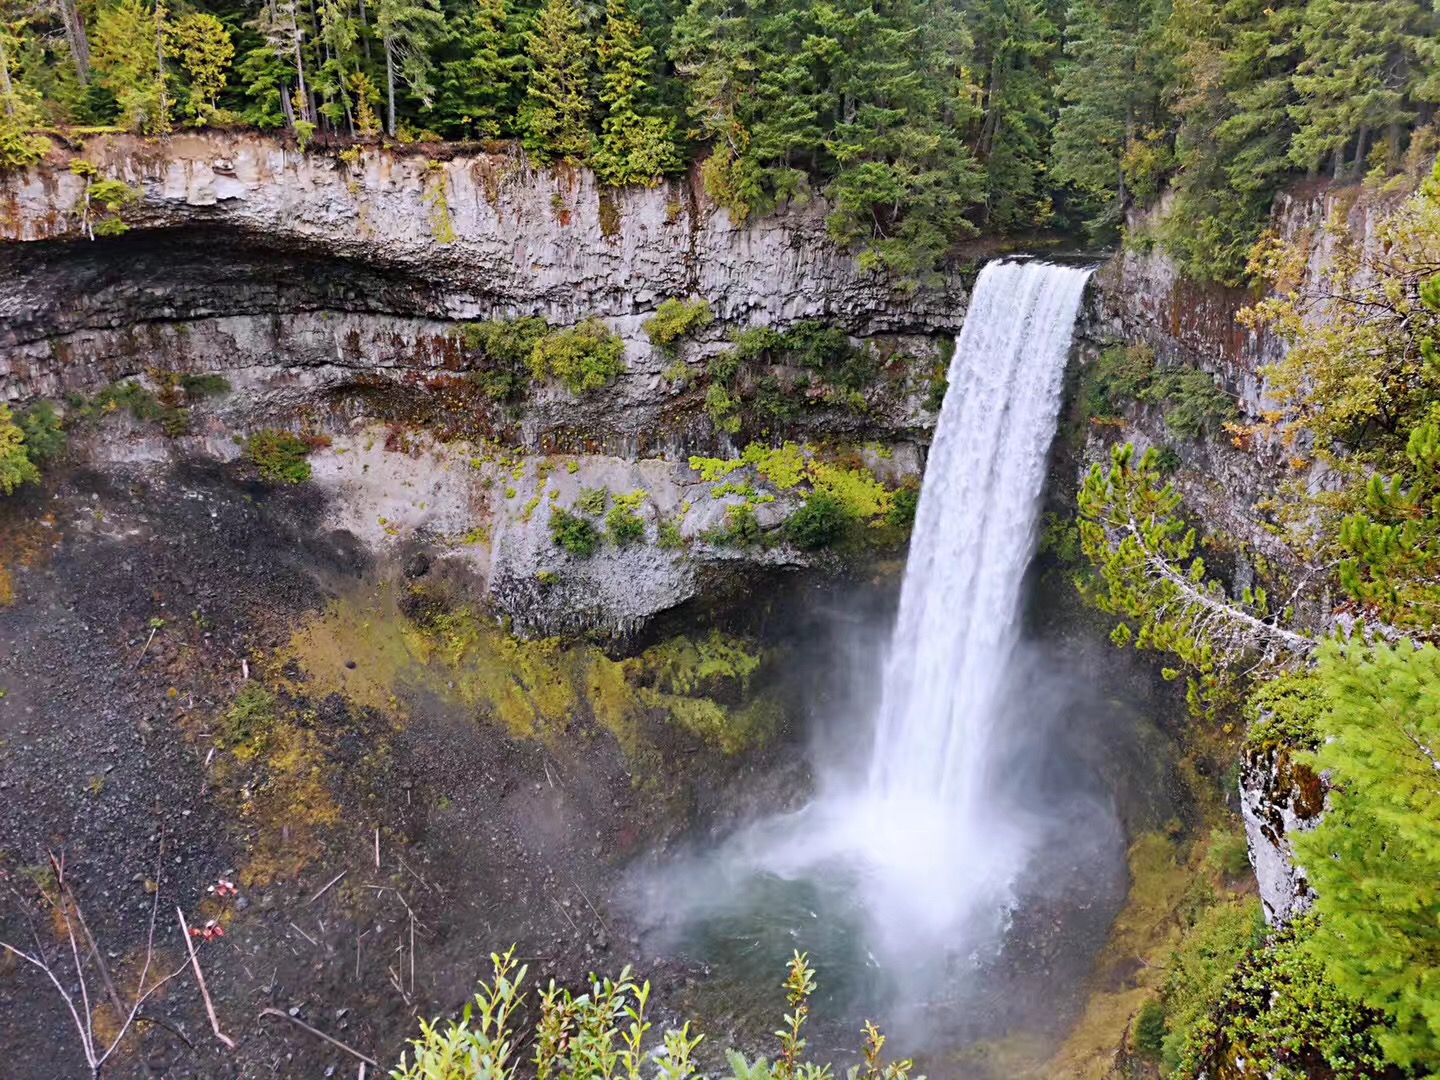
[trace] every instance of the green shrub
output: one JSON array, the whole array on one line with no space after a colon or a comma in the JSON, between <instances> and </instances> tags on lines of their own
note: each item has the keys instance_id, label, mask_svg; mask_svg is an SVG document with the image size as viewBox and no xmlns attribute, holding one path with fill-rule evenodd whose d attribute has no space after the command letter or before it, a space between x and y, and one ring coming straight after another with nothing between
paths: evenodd
<instances>
[{"instance_id":1,"label":"green shrub","mask_svg":"<svg viewBox=\"0 0 1440 1080\"><path fill-rule=\"evenodd\" d=\"M623 341L599 320L591 318L576 327L550 334L536 342L528 361L532 377L540 382L552 377L558 379L574 394L599 389L612 382L625 370Z\"/></svg>"},{"instance_id":2,"label":"green shrub","mask_svg":"<svg viewBox=\"0 0 1440 1080\"><path fill-rule=\"evenodd\" d=\"M1246 1074L1297 1080L1314 1076L1358 1078L1401 1077L1380 1046L1389 1033L1382 1014L1347 996L1328 976L1324 962L1307 946L1316 922L1313 916L1299 921L1260 948L1247 954L1207 998L1205 1011L1183 1034L1183 1039L1166 1038L1167 1060L1173 1061L1176 1076L1225 1075L1225 1067L1241 1057L1246 1061Z\"/></svg>"},{"instance_id":3,"label":"green shrub","mask_svg":"<svg viewBox=\"0 0 1440 1080\"><path fill-rule=\"evenodd\" d=\"M52 403L42 400L36 403L19 415L17 421L25 436L25 450L30 459L38 466L62 454L67 444L61 421Z\"/></svg>"},{"instance_id":4,"label":"green shrub","mask_svg":"<svg viewBox=\"0 0 1440 1080\"><path fill-rule=\"evenodd\" d=\"M739 403L721 383L715 382L708 388L706 396L706 409L716 429L729 434L735 434L740 431L742 422L738 412Z\"/></svg>"},{"instance_id":5,"label":"green shrub","mask_svg":"<svg viewBox=\"0 0 1440 1080\"><path fill-rule=\"evenodd\" d=\"M608 487L602 487L596 488L581 488L576 503L577 509L586 514L594 516L602 514L605 510L609 500L610 494Z\"/></svg>"},{"instance_id":6,"label":"green shrub","mask_svg":"<svg viewBox=\"0 0 1440 1080\"><path fill-rule=\"evenodd\" d=\"M182 375L178 383L189 401L197 401L229 392L232 386L227 379L217 374L198 375Z\"/></svg>"},{"instance_id":7,"label":"green shrub","mask_svg":"<svg viewBox=\"0 0 1440 1080\"><path fill-rule=\"evenodd\" d=\"M7 406L0 405L0 493L11 494L21 485L28 482L39 482L39 472L25 448L25 435L19 424L14 422L13 414Z\"/></svg>"},{"instance_id":8,"label":"green shrub","mask_svg":"<svg viewBox=\"0 0 1440 1080\"><path fill-rule=\"evenodd\" d=\"M245 456L258 470L263 479L278 483L300 484L311 478L311 466L307 459L311 449L310 445L293 433L272 429L267 429L250 435L245 442Z\"/></svg>"},{"instance_id":9,"label":"green shrub","mask_svg":"<svg viewBox=\"0 0 1440 1080\"><path fill-rule=\"evenodd\" d=\"M1084 385L1081 392L1082 409L1087 418L1112 419L1122 417L1127 406L1139 401L1142 393L1150 386L1155 376L1156 362L1154 350L1145 345L1124 346L1114 345L1102 351L1084 377Z\"/></svg>"},{"instance_id":10,"label":"green shrub","mask_svg":"<svg viewBox=\"0 0 1440 1080\"><path fill-rule=\"evenodd\" d=\"M832 545L844 536L852 519L845 505L833 495L825 492L817 492L809 497L801 508L793 513L786 523L786 534L791 543L804 550L815 550Z\"/></svg>"},{"instance_id":11,"label":"green shrub","mask_svg":"<svg viewBox=\"0 0 1440 1080\"><path fill-rule=\"evenodd\" d=\"M397 1080L515 1080L521 1074L591 1080L609 1077L653 1076L679 1080L700 1075L693 1054L702 1037L692 1033L689 1021L646 1042L653 1025L646 1012L651 992L650 983L637 983L627 966L617 979L592 976L581 994L552 983L538 994L538 1010L525 1000L526 967L518 964L513 947L503 955L491 953L492 979L484 982L458 1019L420 1021L420 1031L389 1076ZM784 985L788 1010L776 1035L779 1050L773 1064L762 1058L751 1062L734 1049L727 1051L728 1067L719 1075L731 1080L816 1080L834 1075L833 1067L804 1061L808 1041L804 1035L816 982L805 954L794 953ZM885 1036L867 1022L862 1052L867 1065L866 1076L878 1080L909 1080L914 1065L909 1061L886 1063L880 1059ZM519 1018L535 1014L533 1026Z\"/></svg>"},{"instance_id":12,"label":"green shrub","mask_svg":"<svg viewBox=\"0 0 1440 1080\"><path fill-rule=\"evenodd\" d=\"M1194 1029L1205 1017L1236 966L1263 938L1264 924L1259 901L1252 898L1240 903L1219 903L1202 912L1171 958L1164 995L1168 1032L1164 1044L1165 1063L1172 1070L1179 1067Z\"/></svg>"},{"instance_id":13,"label":"green shrub","mask_svg":"<svg viewBox=\"0 0 1440 1080\"><path fill-rule=\"evenodd\" d=\"M1142 400L1162 403L1167 427L1177 435L1192 439L1215 432L1225 423L1239 418L1239 411L1233 399L1218 386L1210 375L1202 371L1188 369L1162 370L1142 393Z\"/></svg>"},{"instance_id":14,"label":"green shrub","mask_svg":"<svg viewBox=\"0 0 1440 1080\"><path fill-rule=\"evenodd\" d=\"M672 297L659 305L654 315L645 321L644 328L651 342L667 354L673 356L677 350L676 345L679 339L713 323L715 318L708 302L703 298L690 301L683 301Z\"/></svg>"},{"instance_id":15,"label":"green shrub","mask_svg":"<svg viewBox=\"0 0 1440 1080\"><path fill-rule=\"evenodd\" d=\"M552 507L549 522L549 528L553 542L568 552L582 558L592 556L599 546L600 537L594 525L586 518L569 512L560 507Z\"/></svg>"},{"instance_id":16,"label":"green shrub","mask_svg":"<svg viewBox=\"0 0 1440 1080\"><path fill-rule=\"evenodd\" d=\"M608 534L617 546L624 546L644 538L644 520L629 506L618 503L606 515L606 526Z\"/></svg>"},{"instance_id":17,"label":"green shrub","mask_svg":"<svg viewBox=\"0 0 1440 1080\"><path fill-rule=\"evenodd\" d=\"M891 498L891 505L886 517L887 523L898 528L910 529L913 525L920 497L920 488L912 484L908 484L895 490Z\"/></svg>"},{"instance_id":18,"label":"green shrub","mask_svg":"<svg viewBox=\"0 0 1440 1080\"><path fill-rule=\"evenodd\" d=\"M754 511L749 505L730 506L726 513L725 523L723 527L707 531L704 538L710 543L742 547L758 545L763 541L763 533Z\"/></svg>"},{"instance_id":19,"label":"green shrub","mask_svg":"<svg viewBox=\"0 0 1440 1080\"><path fill-rule=\"evenodd\" d=\"M486 395L494 401L507 402L520 396L529 383L529 361L537 345L551 330L545 318L531 316L514 319L465 324L459 331L459 337L466 351L479 353L472 377Z\"/></svg>"},{"instance_id":20,"label":"green shrub","mask_svg":"<svg viewBox=\"0 0 1440 1080\"><path fill-rule=\"evenodd\" d=\"M682 549L687 545L679 524L676 520L667 519L660 522L657 534L657 546L665 550L677 550Z\"/></svg>"},{"instance_id":21,"label":"green shrub","mask_svg":"<svg viewBox=\"0 0 1440 1080\"><path fill-rule=\"evenodd\" d=\"M1145 1057L1154 1060L1159 1058L1163 1050L1164 1040L1167 1033L1164 1005L1158 1000L1152 999L1145 1003L1136 1017L1134 1031L1134 1043L1136 1051Z\"/></svg>"}]
</instances>

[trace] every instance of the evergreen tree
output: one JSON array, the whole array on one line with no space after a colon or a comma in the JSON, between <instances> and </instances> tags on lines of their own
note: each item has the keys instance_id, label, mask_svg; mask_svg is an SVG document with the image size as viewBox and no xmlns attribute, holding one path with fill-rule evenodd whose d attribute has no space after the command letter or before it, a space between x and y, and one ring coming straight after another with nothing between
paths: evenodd
<instances>
[{"instance_id":1,"label":"evergreen tree","mask_svg":"<svg viewBox=\"0 0 1440 1080\"><path fill-rule=\"evenodd\" d=\"M1175 56L1176 84L1168 97L1177 119L1175 201L1161 233L1169 250L1193 277L1237 285L1245 279L1248 256L1266 221L1273 197L1291 169L1288 156L1293 127L1288 111L1294 100L1292 76L1299 48L1293 32L1304 0L1176 0L1166 34Z\"/></svg>"},{"instance_id":2,"label":"evergreen tree","mask_svg":"<svg viewBox=\"0 0 1440 1080\"><path fill-rule=\"evenodd\" d=\"M985 224L1001 230L1047 225L1051 210L1045 180L1054 99L1050 84L1052 59L1058 43L1058 32L1043 0L987 0L968 9L975 47L975 70L983 77L980 127L970 143L977 157L985 163Z\"/></svg>"},{"instance_id":3,"label":"evergreen tree","mask_svg":"<svg viewBox=\"0 0 1440 1080\"><path fill-rule=\"evenodd\" d=\"M522 58L514 49L508 34L510 17L505 0L461 0L446 9L447 36L442 45L437 95L432 115L438 130L453 136L478 135L491 138L513 133L514 90Z\"/></svg>"},{"instance_id":4,"label":"evergreen tree","mask_svg":"<svg viewBox=\"0 0 1440 1080\"><path fill-rule=\"evenodd\" d=\"M581 162L589 156L593 143L589 82L593 48L585 33L580 13L572 0L546 0L527 39L527 53L531 67L526 99L519 118L525 149L541 163L557 157Z\"/></svg>"},{"instance_id":5,"label":"evergreen tree","mask_svg":"<svg viewBox=\"0 0 1440 1080\"><path fill-rule=\"evenodd\" d=\"M742 115L743 103L751 93L757 64L758 45L750 19L728 7L721 7L718 0L692 0L685 13L677 20L672 40L672 58L689 91L690 138L708 147L708 155L702 165L702 179L707 195L718 204L727 208L734 220L743 220L763 196L760 172L747 156L752 138Z\"/></svg>"},{"instance_id":6,"label":"evergreen tree","mask_svg":"<svg viewBox=\"0 0 1440 1080\"><path fill-rule=\"evenodd\" d=\"M0 174L35 163L42 158L49 143L32 132L40 117L33 92L18 83L12 72L14 64L13 57L22 45L26 25L22 22L0 24Z\"/></svg>"},{"instance_id":7,"label":"evergreen tree","mask_svg":"<svg viewBox=\"0 0 1440 1080\"><path fill-rule=\"evenodd\" d=\"M229 32L214 14L193 13L180 19L172 26L166 42L167 55L178 60L190 78L185 111L198 125L213 120L217 112L216 100L226 83L234 52Z\"/></svg>"},{"instance_id":8,"label":"evergreen tree","mask_svg":"<svg viewBox=\"0 0 1440 1080\"><path fill-rule=\"evenodd\" d=\"M429 78L435 67L428 49L444 35L444 22L435 0L375 0L375 32L383 47L385 63L385 84L387 108L387 131L393 137L397 132L397 83L405 86L427 109L433 101L434 88Z\"/></svg>"},{"instance_id":9,"label":"evergreen tree","mask_svg":"<svg viewBox=\"0 0 1440 1080\"><path fill-rule=\"evenodd\" d=\"M1383 133L1398 151L1401 130L1414 119L1416 101L1436 101L1440 76L1434 72L1436 22L1433 8L1419 0L1312 0L1304 6L1298 33L1304 54L1293 77L1298 99L1289 109L1297 127L1290 154L1296 166L1314 171L1328 160L1336 177L1350 164L1363 165L1372 139Z\"/></svg>"},{"instance_id":10,"label":"evergreen tree","mask_svg":"<svg viewBox=\"0 0 1440 1080\"><path fill-rule=\"evenodd\" d=\"M165 10L161 1L149 9L142 0L121 0L113 6L103 9L98 17L92 57L101 82L114 96L119 108L121 125L150 134L164 134L170 130L170 104L163 61L165 46Z\"/></svg>"},{"instance_id":11,"label":"evergreen tree","mask_svg":"<svg viewBox=\"0 0 1440 1080\"><path fill-rule=\"evenodd\" d=\"M1329 701L1317 721L1322 740L1312 767L1333 773L1326 813L1317 828L1294 837L1296 853L1317 893L1318 924L1307 945L1339 989L1387 1015L1394 1024L1377 1035L1389 1061L1427 1076L1440 1069L1440 648L1403 642L1396 646L1326 646L1318 670Z\"/></svg>"},{"instance_id":12,"label":"evergreen tree","mask_svg":"<svg viewBox=\"0 0 1440 1080\"><path fill-rule=\"evenodd\" d=\"M1159 105L1160 77L1160 35L1163 0L1074 0L1068 11L1063 63L1055 91L1061 103L1055 126L1051 160L1051 179L1076 190L1090 231L1102 233L1119 226L1128 195L1123 165L1127 151L1145 128L1162 126Z\"/></svg>"},{"instance_id":13,"label":"evergreen tree","mask_svg":"<svg viewBox=\"0 0 1440 1080\"><path fill-rule=\"evenodd\" d=\"M601 87L600 100L607 108L600 138L590 161L600 181L616 186L635 184L654 185L666 174L679 171L683 166L675 141L674 120L653 112L653 90L649 80L654 50L642 40L640 24L632 17L624 0L608 0L606 25L597 47Z\"/></svg>"},{"instance_id":14,"label":"evergreen tree","mask_svg":"<svg viewBox=\"0 0 1440 1080\"><path fill-rule=\"evenodd\" d=\"M825 191L836 207L828 220L830 235L842 243L863 243L862 266L890 271L902 282L913 283L931 270L956 240L975 231L966 214L983 199L983 175L960 134L978 115L972 103L976 95L964 72L970 41L957 15L945 5L924 3L897 6L883 17L867 4L843 13L833 8L817 8L822 28L834 43L832 83L839 105L839 119L825 145L840 167Z\"/></svg>"}]
</instances>

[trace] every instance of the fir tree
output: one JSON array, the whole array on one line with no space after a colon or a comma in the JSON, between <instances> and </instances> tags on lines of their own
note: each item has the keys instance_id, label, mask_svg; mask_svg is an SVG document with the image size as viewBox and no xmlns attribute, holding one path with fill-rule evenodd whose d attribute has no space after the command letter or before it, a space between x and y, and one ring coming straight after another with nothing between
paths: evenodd
<instances>
[{"instance_id":1,"label":"fir tree","mask_svg":"<svg viewBox=\"0 0 1440 1080\"><path fill-rule=\"evenodd\" d=\"M506 0L463 0L446 10L448 34L441 47L441 59L433 117L439 131L458 136L474 134L491 138L513 133L514 89L522 58L513 51L508 32L510 21Z\"/></svg>"},{"instance_id":2,"label":"fir tree","mask_svg":"<svg viewBox=\"0 0 1440 1080\"><path fill-rule=\"evenodd\" d=\"M444 21L434 0L375 0L375 30L384 50L388 133L393 137L397 132L397 84L401 84L421 101L422 107L428 108L433 101L434 88L429 78L435 68L428 49L444 35Z\"/></svg>"},{"instance_id":3,"label":"fir tree","mask_svg":"<svg viewBox=\"0 0 1440 1080\"><path fill-rule=\"evenodd\" d=\"M1329 701L1317 721L1323 742L1312 763L1316 771L1328 770L1333 778L1325 815L1315 830L1295 836L1295 849L1317 894L1318 925L1306 945L1340 990L1390 1017L1393 1026L1377 1033L1388 1060L1425 1076L1440 1068L1440 648L1403 643L1371 649L1330 644L1322 653L1319 673Z\"/></svg>"},{"instance_id":4,"label":"fir tree","mask_svg":"<svg viewBox=\"0 0 1440 1080\"><path fill-rule=\"evenodd\" d=\"M531 67L526 99L521 111L520 123L525 149L539 161L545 162L558 157L582 162L590 154L593 144L589 82L593 48L583 29L583 22L573 0L546 0L527 39L527 53Z\"/></svg>"},{"instance_id":5,"label":"fir tree","mask_svg":"<svg viewBox=\"0 0 1440 1080\"><path fill-rule=\"evenodd\" d=\"M1437 100L1437 77L1434 73L1436 23L1433 8L1416 0L1311 0L1305 6L1298 33L1304 53L1293 78L1298 97L1289 110L1297 126L1290 157L1297 166L1314 171L1328 160L1337 177L1349 163L1363 164L1372 139L1382 133L1390 138L1398 151L1399 133L1415 116L1415 102Z\"/></svg>"},{"instance_id":6,"label":"fir tree","mask_svg":"<svg viewBox=\"0 0 1440 1080\"><path fill-rule=\"evenodd\" d=\"M217 112L216 98L225 87L234 52L229 32L216 16L204 13L192 13L175 22L166 41L167 54L178 61L189 76L189 85L185 111L198 125L213 120Z\"/></svg>"},{"instance_id":7,"label":"fir tree","mask_svg":"<svg viewBox=\"0 0 1440 1080\"><path fill-rule=\"evenodd\" d=\"M608 0L605 30L597 45L601 86L600 101L608 108L591 162L600 181L616 186L635 184L653 186L665 175L683 168L675 141L674 121L653 112L653 89L649 80L654 51L642 38L640 25L630 13L625 0Z\"/></svg>"},{"instance_id":8,"label":"fir tree","mask_svg":"<svg viewBox=\"0 0 1440 1080\"><path fill-rule=\"evenodd\" d=\"M162 2L149 9L142 0L120 0L117 4L102 11L97 22L93 58L101 82L114 96L120 111L120 121L124 126L150 134L165 134L170 128L170 105L163 62L165 12Z\"/></svg>"}]
</instances>

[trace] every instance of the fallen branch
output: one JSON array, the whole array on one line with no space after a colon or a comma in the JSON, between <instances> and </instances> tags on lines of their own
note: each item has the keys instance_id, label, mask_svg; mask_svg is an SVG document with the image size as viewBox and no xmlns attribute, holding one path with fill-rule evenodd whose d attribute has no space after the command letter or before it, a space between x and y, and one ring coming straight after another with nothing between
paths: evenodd
<instances>
[{"instance_id":1,"label":"fallen branch","mask_svg":"<svg viewBox=\"0 0 1440 1080\"><path fill-rule=\"evenodd\" d=\"M273 1008L266 1008L259 1013L260 1017L274 1016L294 1024L309 1033L347 1052L362 1062L379 1069L378 1062L350 1046L340 1041L287 1013Z\"/></svg>"},{"instance_id":2,"label":"fallen branch","mask_svg":"<svg viewBox=\"0 0 1440 1080\"><path fill-rule=\"evenodd\" d=\"M186 945L196 982L206 1008L207 1014L212 1026L212 1030L218 1040L231 1049L235 1049L235 1044L220 1028L213 1004L207 989L190 933L182 909L177 905L176 909L179 923Z\"/></svg>"},{"instance_id":3,"label":"fallen branch","mask_svg":"<svg viewBox=\"0 0 1440 1080\"><path fill-rule=\"evenodd\" d=\"M348 872L348 868L343 870L322 887L317 893L313 895L307 903L312 904L329 890L333 886L343 878Z\"/></svg>"}]
</instances>

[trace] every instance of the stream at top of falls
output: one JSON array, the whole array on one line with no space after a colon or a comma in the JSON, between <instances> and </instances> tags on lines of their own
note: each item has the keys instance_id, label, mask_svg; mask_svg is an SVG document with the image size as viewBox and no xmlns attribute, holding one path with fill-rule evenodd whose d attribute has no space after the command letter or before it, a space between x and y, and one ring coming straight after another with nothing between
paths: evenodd
<instances>
[{"instance_id":1,"label":"stream at top of falls","mask_svg":"<svg viewBox=\"0 0 1440 1080\"><path fill-rule=\"evenodd\" d=\"M1006 993L1027 993L1002 968L1028 904L1113 912L1123 841L1102 784L1069 757L1063 730L1064 690L1051 685L1043 659L1027 654L1021 633L1023 595L1074 328L1090 270L1035 261L993 262L982 269L949 367L949 386L929 456L894 625L837 633L834 648L854 650L853 686L837 688L835 707L816 719L813 799L799 811L750 823L721 843L656 871L645 884L645 905L676 947L745 978L774 980L792 949L808 950L833 1001L859 1015L878 1015L912 1043L923 1043L941 1028L963 1027L985 1009L1009 1014ZM826 753L826 743L857 745L858 754ZM1032 965L1043 982L1050 968Z\"/></svg>"}]
</instances>

